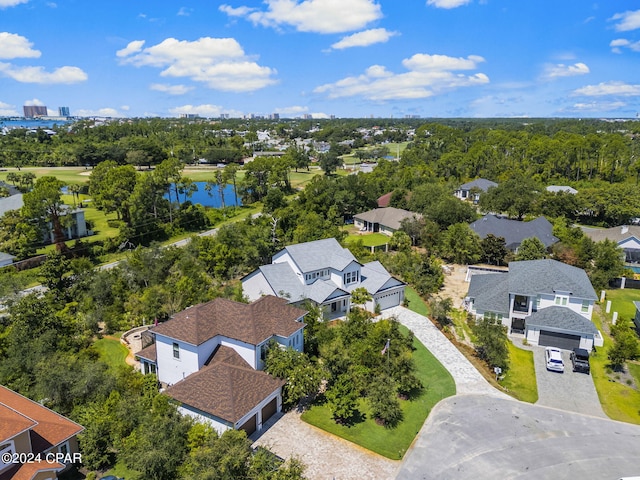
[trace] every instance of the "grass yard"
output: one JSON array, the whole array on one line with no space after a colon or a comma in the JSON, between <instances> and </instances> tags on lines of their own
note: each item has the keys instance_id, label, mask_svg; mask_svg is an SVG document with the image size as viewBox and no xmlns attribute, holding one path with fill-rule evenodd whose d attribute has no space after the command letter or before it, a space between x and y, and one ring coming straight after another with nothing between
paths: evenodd
<instances>
[{"instance_id":1,"label":"grass yard","mask_svg":"<svg viewBox=\"0 0 640 480\"><path fill-rule=\"evenodd\" d=\"M413 354L417 374L425 387L417 397L411 400L401 401L404 417L403 421L394 429L387 429L376 424L374 420L370 417L366 401L362 400L360 404L360 409L364 420L349 427L337 424L332 420L329 408L324 404L315 405L301 416L304 421L333 434L350 441L381 455L396 460L402 458L418 433L433 406L443 399L455 394L455 383L450 374L418 340L414 340L414 345L416 349ZM401 326L402 331L406 334L408 330Z\"/></svg>"},{"instance_id":2,"label":"grass yard","mask_svg":"<svg viewBox=\"0 0 640 480\"><path fill-rule=\"evenodd\" d=\"M384 245L389 243L390 237L384 234L380 233L371 233L367 234L350 234L345 238L345 244L354 243L358 241L362 241L363 246L368 247L375 247Z\"/></svg>"},{"instance_id":3,"label":"grass yard","mask_svg":"<svg viewBox=\"0 0 640 480\"><path fill-rule=\"evenodd\" d=\"M593 315L592 319L597 328L604 334L604 347L598 347L597 351L593 352L590 359L591 373L603 410L611 419L640 425L640 391L634 389L630 386L612 380L607 372L608 365L607 350L613 343L612 339L603 331L602 325L604 313L600 314L596 311ZM625 302L621 298L628 295L617 292L625 292L625 290L618 290L614 291L607 291L607 299L616 298L616 302L611 305L616 305L618 301ZM638 371L633 366L630 370L635 379L638 380Z\"/></svg>"},{"instance_id":4,"label":"grass yard","mask_svg":"<svg viewBox=\"0 0 640 480\"><path fill-rule=\"evenodd\" d=\"M509 369L500 383L508 392L512 396L519 400L531 403L535 403L538 399L537 385L532 351L522 349L515 346L512 342L508 342L509 352Z\"/></svg>"},{"instance_id":5,"label":"grass yard","mask_svg":"<svg viewBox=\"0 0 640 480\"><path fill-rule=\"evenodd\" d=\"M126 361L129 351L119 340L112 337L105 337L94 342L93 346L98 351L101 360L108 364L111 367L119 367L127 365Z\"/></svg>"},{"instance_id":6,"label":"grass yard","mask_svg":"<svg viewBox=\"0 0 640 480\"><path fill-rule=\"evenodd\" d=\"M428 316L428 307L426 303L412 287L406 285L405 290L405 299L407 300L409 309L419 314L424 316Z\"/></svg>"},{"instance_id":7,"label":"grass yard","mask_svg":"<svg viewBox=\"0 0 640 480\"><path fill-rule=\"evenodd\" d=\"M618 289L616 290L607 290L606 295L606 300L602 306L603 310L606 306L606 301L611 300L612 304L611 312L617 311L619 315L619 318L630 320L634 318L636 310L633 301L640 301L640 290L634 289ZM607 317L611 318L612 313Z\"/></svg>"}]
</instances>

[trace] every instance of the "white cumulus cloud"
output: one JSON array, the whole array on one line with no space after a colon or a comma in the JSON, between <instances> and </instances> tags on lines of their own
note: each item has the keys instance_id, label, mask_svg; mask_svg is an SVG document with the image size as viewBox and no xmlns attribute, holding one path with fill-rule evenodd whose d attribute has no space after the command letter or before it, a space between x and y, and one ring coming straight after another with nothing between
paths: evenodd
<instances>
[{"instance_id":1,"label":"white cumulus cloud","mask_svg":"<svg viewBox=\"0 0 640 480\"><path fill-rule=\"evenodd\" d=\"M8 104L1 101L0 102L0 116L18 116L19 114L15 106L15 105Z\"/></svg>"},{"instance_id":2,"label":"white cumulus cloud","mask_svg":"<svg viewBox=\"0 0 640 480\"><path fill-rule=\"evenodd\" d=\"M308 107L304 106L299 106L294 106L275 108L274 112L284 116L296 116L301 115L308 112Z\"/></svg>"},{"instance_id":3,"label":"white cumulus cloud","mask_svg":"<svg viewBox=\"0 0 640 480\"><path fill-rule=\"evenodd\" d=\"M337 98L357 96L376 101L426 98L450 90L489 83L489 78L483 73L477 73L470 75L454 73L459 70L467 70L476 69L479 63L485 61L482 57L473 55L463 58L459 58L440 55L417 54L407 59L403 60L402 64L408 71L404 73L395 73L380 65L374 65L370 67L362 74L358 76L347 77L336 82L322 85L314 89L314 93L325 94L330 98Z\"/></svg>"},{"instance_id":4,"label":"white cumulus cloud","mask_svg":"<svg viewBox=\"0 0 640 480\"><path fill-rule=\"evenodd\" d=\"M590 71L589 67L585 64L581 62L579 62L572 65L559 64L553 65L548 65L545 70L543 77L550 80L556 78L574 76L588 74Z\"/></svg>"},{"instance_id":5,"label":"white cumulus cloud","mask_svg":"<svg viewBox=\"0 0 640 480\"><path fill-rule=\"evenodd\" d=\"M169 112L176 116L182 114L198 115L204 117L219 117L223 114L227 114L232 117L241 117L242 113L235 110L229 110L217 105L211 104L203 104L199 105L185 105L169 109Z\"/></svg>"},{"instance_id":6,"label":"white cumulus cloud","mask_svg":"<svg viewBox=\"0 0 640 480\"><path fill-rule=\"evenodd\" d=\"M264 0L267 10L261 10L245 6L234 8L226 4L220 5L219 10L233 17L244 17L255 25L277 28L284 26L290 26L301 32L328 33L340 33L362 29L368 24L381 18L382 16L381 6L373 0Z\"/></svg>"},{"instance_id":7,"label":"white cumulus cloud","mask_svg":"<svg viewBox=\"0 0 640 480\"><path fill-rule=\"evenodd\" d=\"M22 83L49 84L72 84L86 81L88 78L87 74L80 68L71 66L66 66L60 67L48 73L43 66L28 66L20 67L5 63L0 63L0 75L7 77Z\"/></svg>"},{"instance_id":8,"label":"white cumulus cloud","mask_svg":"<svg viewBox=\"0 0 640 480\"><path fill-rule=\"evenodd\" d=\"M37 58L41 56L41 52L32 48L33 44L26 38L20 35L7 32L0 32L0 58L4 59L25 58Z\"/></svg>"},{"instance_id":9,"label":"white cumulus cloud","mask_svg":"<svg viewBox=\"0 0 640 480\"><path fill-rule=\"evenodd\" d=\"M171 95L182 95L187 93L195 88L193 87L182 85L175 85L161 84L155 83L150 85L150 89L153 90L162 92L167 93Z\"/></svg>"},{"instance_id":10,"label":"white cumulus cloud","mask_svg":"<svg viewBox=\"0 0 640 480\"><path fill-rule=\"evenodd\" d=\"M622 51L622 47L627 48L633 51L640 52L640 41L632 42L626 39L616 39L611 41L609 45L611 48L612 52L620 54Z\"/></svg>"},{"instance_id":11,"label":"white cumulus cloud","mask_svg":"<svg viewBox=\"0 0 640 480\"><path fill-rule=\"evenodd\" d=\"M244 92L257 90L277 82L273 77L277 73L275 69L259 65L251 57L247 56L238 42L232 38L218 38L204 37L194 41L178 40L174 38L167 38L158 44L144 48L140 40L131 48L132 42L124 49L116 53L120 58L121 64L130 64L137 67L148 66L164 69L159 74L164 77L187 78L217 90L235 92Z\"/></svg>"},{"instance_id":12,"label":"white cumulus cloud","mask_svg":"<svg viewBox=\"0 0 640 480\"><path fill-rule=\"evenodd\" d=\"M378 43L385 43L392 37L399 34L398 33L389 31L384 28L379 28L375 29L371 29L356 33L345 37L331 46L332 49L343 49L355 47L364 47Z\"/></svg>"},{"instance_id":13,"label":"white cumulus cloud","mask_svg":"<svg viewBox=\"0 0 640 480\"><path fill-rule=\"evenodd\" d=\"M618 101L616 102L590 102L574 103L570 108L566 109L570 111L583 112L592 112L613 111L621 108L626 107L627 104L623 102Z\"/></svg>"},{"instance_id":14,"label":"white cumulus cloud","mask_svg":"<svg viewBox=\"0 0 640 480\"><path fill-rule=\"evenodd\" d=\"M628 31L635 30L640 28L640 9L635 11L628 11L621 13L616 14L610 19L616 22L614 27L616 31Z\"/></svg>"},{"instance_id":15,"label":"white cumulus cloud","mask_svg":"<svg viewBox=\"0 0 640 480\"><path fill-rule=\"evenodd\" d=\"M471 0L427 0L427 4L439 8L450 9L465 5L471 2Z\"/></svg>"},{"instance_id":16,"label":"white cumulus cloud","mask_svg":"<svg viewBox=\"0 0 640 480\"><path fill-rule=\"evenodd\" d=\"M0 9L16 6L20 4L26 3L29 1L27 0L0 0Z\"/></svg>"},{"instance_id":17,"label":"white cumulus cloud","mask_svg":"<svg viewBox=\"0 0 640 480\"><path fill-rule=\"evenodd\" d=\"M609 95L618 96L640 96L640 84L633 85L622 82L611 81L609 82L603 82L596 85L588 85L580 88L574 91L572 95L593 96L605 96Z\"/></svg>"},{"instance_id":18,"label":"white cumulus cloud","mask_svg":"<svg viewBox=\"0 0 640 480\"><path fill-rule=\"evenodd\" d=\"M75 115L82 117L111 117L116 118L125 117L126 115L121 114L116 108L108 107L105 107L97 109L79 109L75 111Z\"/></svg>"}]
</instances>

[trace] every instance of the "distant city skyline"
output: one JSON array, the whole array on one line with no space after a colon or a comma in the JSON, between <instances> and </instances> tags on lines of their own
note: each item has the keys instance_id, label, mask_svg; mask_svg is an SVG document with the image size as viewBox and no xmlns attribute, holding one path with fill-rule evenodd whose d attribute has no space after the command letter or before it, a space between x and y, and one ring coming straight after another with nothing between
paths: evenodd
<instances>
[{"instance_id":1,"label":"distant city skyline","mask_svg":"<svg viewBox=\"0 0 640 480\"><path fill-rule=\"evenodd\" d=\"M140 117L160 116L320 118L421 117L597 117L635 118L640 110L640 4L630 0L594 3L581 0L419 0L245 0L170 2L82 2L39 0L0 0L0 116L22 116L24 106L48 106L48 115L54 116L65 110L76 116Z\"/></svg>"}]
</instances>

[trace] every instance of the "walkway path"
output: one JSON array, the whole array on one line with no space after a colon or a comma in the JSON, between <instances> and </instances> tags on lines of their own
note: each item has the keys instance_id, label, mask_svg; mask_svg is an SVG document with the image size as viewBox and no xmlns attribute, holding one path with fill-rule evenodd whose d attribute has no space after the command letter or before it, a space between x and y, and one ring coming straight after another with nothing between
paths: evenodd
<instances>
[{"instance_id":1,"label":"walkway path","mask_svg":"<svg viewBox=\"0 0 640 480\"><path fill-rule=\"evenodd\" d=\"M487 381L467 359L444 335L429 319L404 307L398 306L384 311L380 317L384 318L395 317L399 322L411 330L415 335L452 375L455 381L457 394L473 394L488 395L508 399L512 398L493 387Z\"/></svg>"}]
</instances>

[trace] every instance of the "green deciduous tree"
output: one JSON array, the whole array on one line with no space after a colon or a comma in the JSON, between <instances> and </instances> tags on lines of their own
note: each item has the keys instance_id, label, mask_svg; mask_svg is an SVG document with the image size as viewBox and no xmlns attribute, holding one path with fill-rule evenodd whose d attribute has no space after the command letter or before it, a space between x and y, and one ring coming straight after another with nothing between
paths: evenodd
<instances>
[{"instance_id":1,"label":"green deciduous tree","mask_svg":"<svg viewBox=\"0 0 640 480\"><path fill-rule=\"evenodd\" d=\"M535 237L531 237L523 240L518 248L516 255L515 260L519 261L530 260L535 260L547 258L547 250L542 241Z\"/></svg>"}]
</instances>

